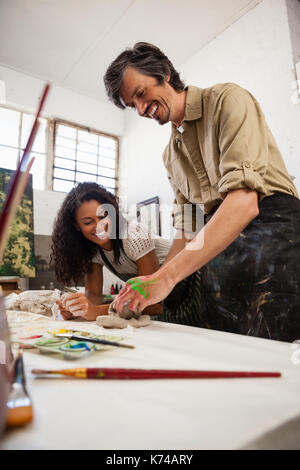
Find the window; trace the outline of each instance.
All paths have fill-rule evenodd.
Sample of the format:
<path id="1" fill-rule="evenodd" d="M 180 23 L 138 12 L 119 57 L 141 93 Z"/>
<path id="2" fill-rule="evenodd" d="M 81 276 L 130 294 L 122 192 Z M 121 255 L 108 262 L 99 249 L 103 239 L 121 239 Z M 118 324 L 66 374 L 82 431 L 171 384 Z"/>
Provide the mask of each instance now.
<path id="1" fill-rule="evenodd" d="M 13 109 L 4 106 L 0 106 L 0 167 L 8 169 L 15 170 L 22 156 L 34 119 L 34 115 Z M 30 155 L 36 157 L 31 170 L 33 176 L 33 189 L 45 189 L 46 173 L 46 134 L 47 120 L 40 118 L 40 126 Z"/>
<path id="2" fill-rule="evenodd" d="M 118 138 L 82 127 L 77 126 L 63 121 L 55 121 L 54 126 L 54 154 L 53 177 L 53 190 L 57 191 L 68 192 L 78 182 L 82 182 L 86 181 L 99 183 L 112 193 L 117 194 L 117 174 L 118 152 Z"/>
<path id="3" fill-rule="evenodd" d="M 68 192 L 78 182 L 93 181 L 102 185 L 112 193 L 117 194 L 118 152 L 118 138 L 100 132 L 59 120 L 40 118 L 40 125 L 30 156 L 35 158 L 31 171 L 33 178 L 33 188 L 43 190 L 47 188 L 57 191 Z M 15 170 L 22 156 L 34 119 L 34 115 L 2 105 L 0 105 L 0 168 Z"/>

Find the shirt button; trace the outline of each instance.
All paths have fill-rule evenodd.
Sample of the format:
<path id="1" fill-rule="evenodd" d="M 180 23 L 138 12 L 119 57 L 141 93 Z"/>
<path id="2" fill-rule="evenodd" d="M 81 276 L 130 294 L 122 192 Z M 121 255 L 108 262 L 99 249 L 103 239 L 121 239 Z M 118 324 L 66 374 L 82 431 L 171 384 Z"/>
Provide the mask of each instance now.
<path id="1" fill-rule="evenodd" d="M 245 163 L 244 161 L 244 165 L 246 168 L 250 168 L 251 167 L 251 163 L 247 161 Z"/>

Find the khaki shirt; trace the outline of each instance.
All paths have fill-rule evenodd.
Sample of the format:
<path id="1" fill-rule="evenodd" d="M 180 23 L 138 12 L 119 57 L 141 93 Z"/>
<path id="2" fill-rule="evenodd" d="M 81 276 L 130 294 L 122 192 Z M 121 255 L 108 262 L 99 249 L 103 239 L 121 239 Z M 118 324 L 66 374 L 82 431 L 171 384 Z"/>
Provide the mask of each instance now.
<path id="1" fill-rule="evenodd" d="M 268 127 L 259 104 L 248 91 L 232 83 L 226 83 L 204 89 L 188 86 L 184 119 L 182 123 L 182 134 L 173 124 L 170 140 L 163 157 L 169 180 L 175 194 L 174 227 L 179 230 L 184 230 L 182 206 L 186 204 L 202 204 L 205 215 L 216 205 L 222 202 L 228 192 L 235 189 L 247 188 L 258 191 L 259 200 L 278 192 L 282 192 L 298 197 L 297 191 L 288 173 L 277 145 Z"/>

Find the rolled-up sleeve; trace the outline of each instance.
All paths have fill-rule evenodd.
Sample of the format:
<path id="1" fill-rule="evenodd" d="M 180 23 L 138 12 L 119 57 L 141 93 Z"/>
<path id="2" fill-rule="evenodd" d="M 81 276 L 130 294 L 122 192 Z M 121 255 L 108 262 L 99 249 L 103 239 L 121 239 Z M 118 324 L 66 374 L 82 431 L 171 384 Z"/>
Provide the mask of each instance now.
<path id="1" fill-rule="evenodd" d="M 266 195 L 264 181 L 268 160 L 268 145 L 266 124 L 264 116 L 259 105 L 253 97 L 245 90 L 237 86 L 233 86 L 226 94 L 220 104 L 217 128 L 220 157 L 219 169 L 221 177 L 218 186 L 219 193 L 223 194 L 235 189 L 240 189 L 247 188 Z"/>

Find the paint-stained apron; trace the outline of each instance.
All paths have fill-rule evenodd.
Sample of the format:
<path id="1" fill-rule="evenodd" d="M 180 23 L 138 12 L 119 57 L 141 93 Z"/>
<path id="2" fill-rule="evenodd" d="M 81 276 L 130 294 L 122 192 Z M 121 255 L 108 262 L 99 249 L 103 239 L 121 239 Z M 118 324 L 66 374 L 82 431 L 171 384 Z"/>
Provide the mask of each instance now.
<path id="1" fill-rule="evenodd" d="M 282 193 L 278 193 L 262 200 L 259 206 L 259 214 L 243 231 L 229 247 L 202 268 L 202 296 L 201 326 L 208 328 L 230 332 L 284 341 L 293 341 L 300 338 L 300 201 L 293 196 Z M 206 224 L 217 208 L 204 218 Z"/>

